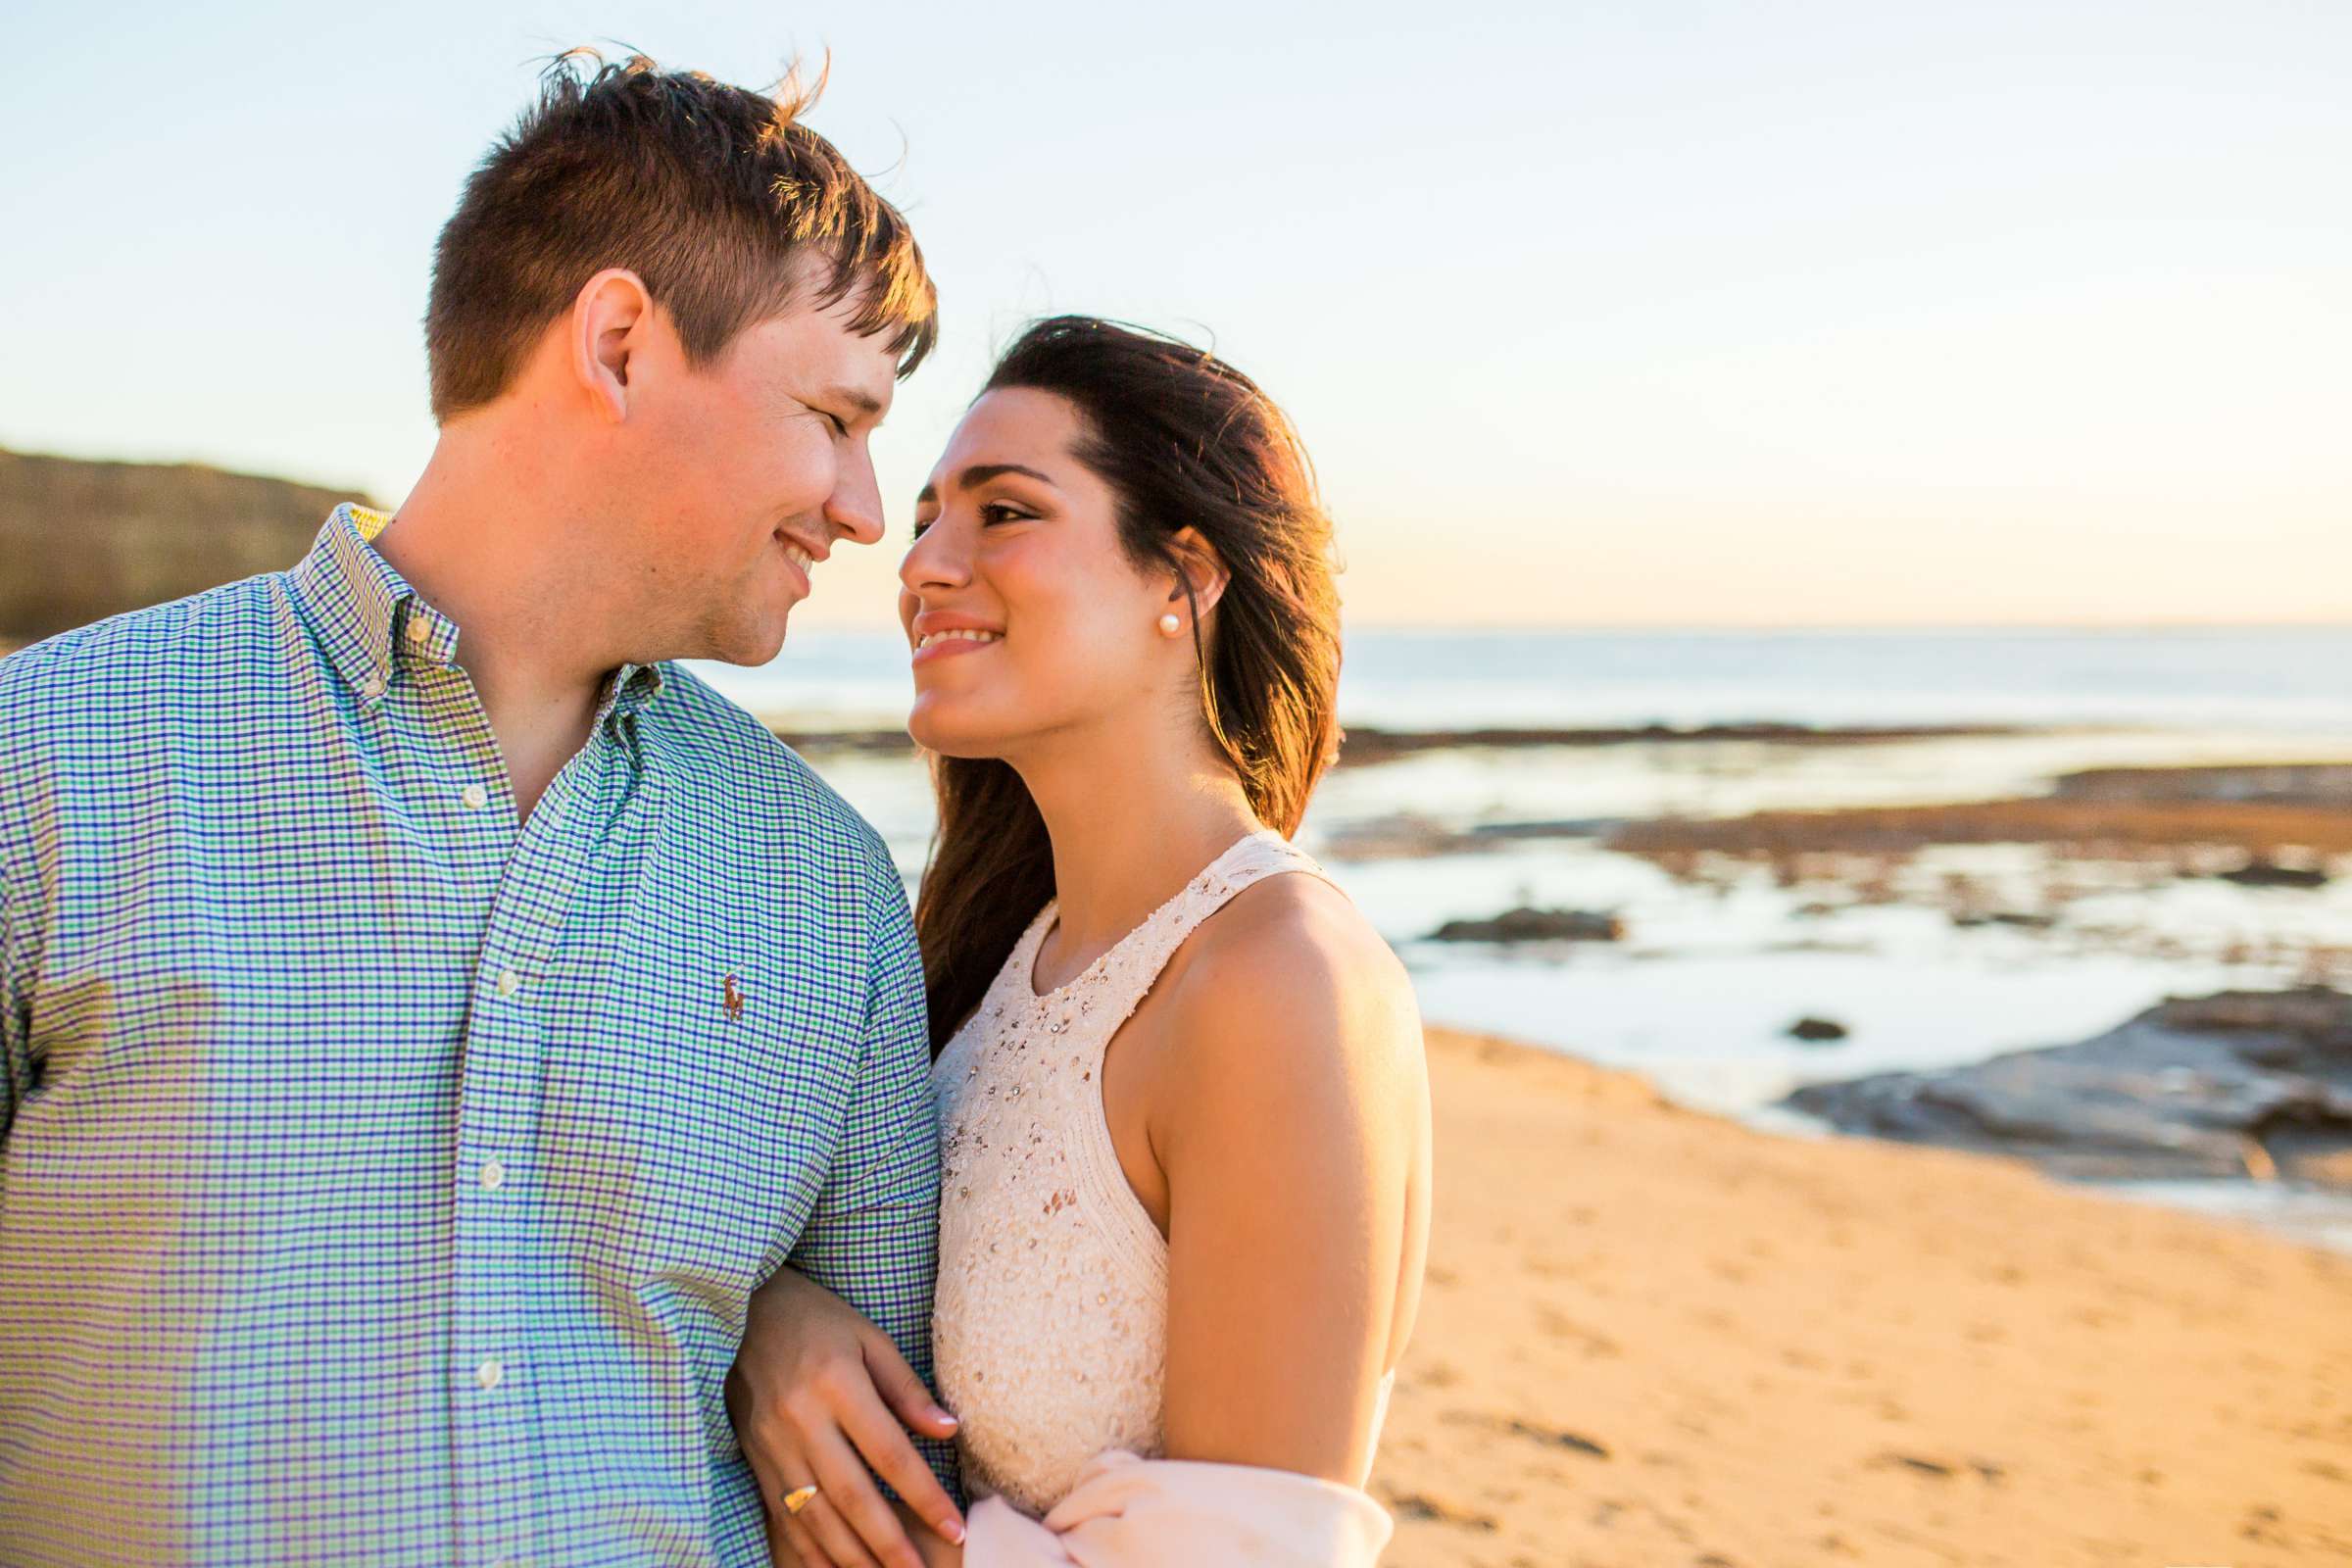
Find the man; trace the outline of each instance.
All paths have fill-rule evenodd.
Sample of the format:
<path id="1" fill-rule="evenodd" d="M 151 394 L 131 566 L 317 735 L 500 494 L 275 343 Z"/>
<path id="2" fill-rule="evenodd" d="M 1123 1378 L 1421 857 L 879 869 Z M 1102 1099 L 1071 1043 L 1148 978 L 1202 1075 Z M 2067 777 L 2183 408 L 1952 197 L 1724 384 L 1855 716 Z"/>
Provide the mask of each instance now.
<path id="1" fill-rule="evenodd" d="M 590 1565 L 766 1562 L 761 1501 L 732 1436 L 721 1394 L 752 1290 L 787 1259 L 874 1317 L 925 1376 L 938 1194 L 921 986 L 904 891 L 875 833 L 757 723 L 665 660 L 773 658 L 816 563 L 883 532 L 867 438 L 935 336 L 934 292 L 906 222 L 797 118 L 808 100 L 788 81 L 779 101 L 636 59 L 595 69 L 559 61 L 534 106 L 474 172 L 438 245 L 426 325 L 438 448 L 394 518 L 339 507 L 300 565 L 59 636 L 0 662 L 0 1560 L 12 1564 L 289 1562 Z"/>

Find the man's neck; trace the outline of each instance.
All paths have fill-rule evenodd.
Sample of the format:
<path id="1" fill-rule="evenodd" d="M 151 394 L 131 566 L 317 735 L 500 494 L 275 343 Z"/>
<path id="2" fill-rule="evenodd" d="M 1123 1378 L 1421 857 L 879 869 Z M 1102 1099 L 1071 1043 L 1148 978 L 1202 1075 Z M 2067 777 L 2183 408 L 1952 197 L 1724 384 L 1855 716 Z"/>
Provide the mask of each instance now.
<path id="1" fill-rule="evenodd" d="M 593 554 L 564 539 L 561 512 L 548 506 L 557 489 L 520 470 L 486 438 L 455 439 L 446 434 L 415 488 L 373 545 L 414 589 L 459 626 L 458 661 L 471 679 L 504 756 L 522 815 L 589 734 L 605 684 L 619 661 L 612 653 L 612 620 L 592 578 Z"/>

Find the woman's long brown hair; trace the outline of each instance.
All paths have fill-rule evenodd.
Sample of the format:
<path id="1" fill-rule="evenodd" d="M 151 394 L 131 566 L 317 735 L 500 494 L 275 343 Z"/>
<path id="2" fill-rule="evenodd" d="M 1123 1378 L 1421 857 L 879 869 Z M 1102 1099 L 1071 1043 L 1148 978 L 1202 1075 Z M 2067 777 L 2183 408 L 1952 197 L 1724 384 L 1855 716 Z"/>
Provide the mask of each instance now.
<path id="1" fill-rule="evenodd" d="M 1087 433 L 1075 453 L 1115 494 L 1121 546 L 1139 567 L 1170 567 L 1191 587 L 1168 541 L 1189 526 L 1213 548 L 1230 576 L 1207 631 L 1192 616 L 1205 730 L 1233 767 L 1259 821 L 1290 836 L 1337 747 L 1336 698 L 1340 668 L 1339 604 L 1331 556 L 1332 532 L 1305 452 L 1286 415 L 1247 376 L 1207 353 L 1171 338 L 1090 318 L 1058 317 L 1033 324 L 1003 356 L 982 392 L 1017 387 L 1051 392 L 1073 404 Z M 939 825 L 915 908 L 935 1054 L 975 1007 L 1032 918 L 1055 893 L 1051 848 L 1043 818 L 1019 775 L 1002 760 L 932 758 Z"/>

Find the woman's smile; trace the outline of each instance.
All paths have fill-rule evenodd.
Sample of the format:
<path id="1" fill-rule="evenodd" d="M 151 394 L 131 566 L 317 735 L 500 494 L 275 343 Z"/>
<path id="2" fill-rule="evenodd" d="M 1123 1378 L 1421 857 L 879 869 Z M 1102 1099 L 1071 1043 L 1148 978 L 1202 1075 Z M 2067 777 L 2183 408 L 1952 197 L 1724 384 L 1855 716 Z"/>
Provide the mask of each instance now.
<path id="1" fill-rule="evenodd" d="M 1003 633 L 974 628 L 958 628 L 931 632 L 918 639 L 911 657 L 911 662 L 921 663 L 985 650 L 1002 640 Z"/>

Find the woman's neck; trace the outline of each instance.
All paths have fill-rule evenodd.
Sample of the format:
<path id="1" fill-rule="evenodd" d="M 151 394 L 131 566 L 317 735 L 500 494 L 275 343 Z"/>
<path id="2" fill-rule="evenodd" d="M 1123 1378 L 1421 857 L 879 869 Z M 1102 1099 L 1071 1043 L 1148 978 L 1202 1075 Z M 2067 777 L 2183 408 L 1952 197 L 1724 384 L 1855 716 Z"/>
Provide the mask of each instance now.
<path id="1" fill-rule="evenodd" d="M 1238 839 L 1261 827 L 1235 773 L 1204 737 L 1183 734 L 1157 714 L 1147 724 L 1064 738 L 1012 761 L 1040 809 L 1052 846 L 1058 906 L 1051 970 L 1076 973 L 1132 930 Z"/>

